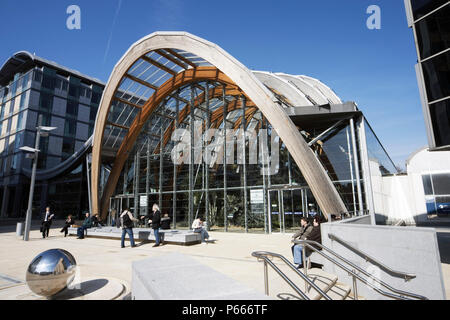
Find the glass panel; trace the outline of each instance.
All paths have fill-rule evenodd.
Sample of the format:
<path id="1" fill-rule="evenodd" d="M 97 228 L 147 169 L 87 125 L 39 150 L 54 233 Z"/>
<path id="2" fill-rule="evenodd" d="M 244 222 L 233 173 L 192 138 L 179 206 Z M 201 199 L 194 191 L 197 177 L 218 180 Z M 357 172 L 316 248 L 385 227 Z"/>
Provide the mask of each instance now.
<path id="1" fill-rule="evenodd" d="M 443 101 L 430 105 L 430 109 L 431 119 L 432 122 L 436 145 L 438 147 L 448 145 L 450 145 L 450 99 Z"/>
<path id="2" fill-rule="evenodd" d="M 423 70 L 425 83 L 428 97 L 428 101 L 430 102 L 446 97 L 450 96 L 450 52 L 446 52 L 422 63 Z"/>
<path id="3" fill-rule="evenodd" d="M 433 195 L 433 191 L 432 186 L 431 179 L 430 175 L 426 174 L 428 175 L 423 175 L 422 178 L 424 189 L 424 194 L 427 195 Z"/>
<path id="4" fill-rule="evenodd" d="M 437 12 L 422 20 L 416 24 L 417 39 L 421 57 L 423 59 L 438 53 L 450 47 L 450 5 L 445 7 Z"/>
<path id="5" fill-rule="evenodd" d="M 420 18 L 434 10 L 445 4 L 449 0 L 411 0 L 411 2 L 413 13 L 414 19 L 416 20 Z"/>
<path id="6" fill-rule="evenodd" d="M 433 174 L 432 177 L 432 181 L 435 195 L 450 195 L 450 173 L 445 173 L 447 174 Z"/>

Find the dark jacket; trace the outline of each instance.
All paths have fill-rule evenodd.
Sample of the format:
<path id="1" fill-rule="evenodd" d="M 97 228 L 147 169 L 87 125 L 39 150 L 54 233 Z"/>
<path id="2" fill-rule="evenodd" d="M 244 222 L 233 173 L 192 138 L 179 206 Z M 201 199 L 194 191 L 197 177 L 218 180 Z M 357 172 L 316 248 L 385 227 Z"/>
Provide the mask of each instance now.
<path id="1" fill-rule="evenodd" d="M 42 215 L 42 224 L 46 223 L 49 226 L 51 226 L 54 215 L 49 212 L 48 219 L 47 217 L 47 222 L 45 222 L 46 213 L 45 211 Z"/>
<path id="2" fill-rule="evenodd" d="M 161 229 L 166 230 L 170 229 L 170 225 L 171 219 L 170 217 L 162 217 L 161 220 Z"/>
<path id="3" fill-rule="evenodd" d="M 92 219 L 91 217 L 87 217 L 87 219 L 86 217 L 82 225 L 85 228 L 91 228 L 92 226 Z"/>
<path id="4" fill-rule="evenodd" d="M 157 212 L 154 212 L 152 220 L 152 229 L 159 229 L 161 225 L 161 215 L 160 211 L 155 211 Z"/>
<path id="5" fill-rule="evenodd" d="M 299 238 L 302 240 L 305 240 L 305 238 L 309 237 L 310 233 L 312 232 L 313 226 L 308 223 L 305 227 L 301 227 L 301 229 L 293 235 L 293 237 L 294 239 Z"/>
<path id="6" fill-rule="evenodd" d="M 321 234 L 320 225 L 316 227 L 315 226 L 313 227 L 311 232 L 307 238 L 304 240 L 306 240 L 314 241 L 321 244 Z M 310 249 L 307 245 L 306 250 L 306 255 L 309 256 L 313 251 L 314 250 Z M 315 245 L 313 245 L 316 249 L 321 250 L 321 249 L 319 246 Z"/>
<path id="7" fill-rule="evenodd" d="M 65 226 L 70 226 L 75 224 L 75 220 L 72 218 L 70 219 L 66 219 L 65 224 Z"/>

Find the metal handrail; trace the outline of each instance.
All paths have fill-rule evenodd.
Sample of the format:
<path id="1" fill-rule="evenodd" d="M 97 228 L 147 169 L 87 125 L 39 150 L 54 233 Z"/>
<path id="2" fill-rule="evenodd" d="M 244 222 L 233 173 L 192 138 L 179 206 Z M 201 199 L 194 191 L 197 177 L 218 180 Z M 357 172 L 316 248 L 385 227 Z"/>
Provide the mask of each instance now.
<path id="1" fill-rule="evenodd" d="M 300 244 L 309 247 L 313 251 L 319 254 L 348 273 L 350 275 L 353 277 L 353 286 L 354 296 L 357 300 L 357 295 L 356 278 L 362 282 L 366 285 L 382 295 L 390 297 L 399 300 L 414 300 L 412 298 L 419 300 L 429 300 L 426 297 L 396 289 L 392 287 L 388 284 L 370 274 L 355 264 L 344 258 L 335 252 L 319 243 L 314 241 L 306 240 L 292 240 L 292 242 L 296 244 Z M 376 287 L 366 279 L 357 274 L 355 271 L 355 269 L 387 289 L 398 294 L 393 294 L 382 290 Z M 352 271 L 339 262 L 323 253 L 323 252 L 315 247 L 319 247 L 325 251 L 329 252 L 340 260 L 349 265 L 354 269 Z M 307 273 L 306 262 L 307 261 L 303 260 L 304 266 L 304 270 L 305 274 Z M 303 257 L 305 260 L 305 250 L 303 250 Z"/>
<path id="2" fill-rule="evenodd" d="M 328 236 L 331 240 L 335 240 L 336 241 L 348 249 L 352 251 L 362 257 L 367 261 L 377 266 L 384 271 L 392 276 L 403 278 L 407 281 L 416 278 L 416 274 L 407 273 L 394 270 L 374 258 L 354 247 L 345 241 L 338 237 L 333 234 L 328 234 Z"/>
<path id="3" fill-rule="evenodd" d="M 302 273 L 291 263 L 283 256 L 279 254 L 263 251 L 257 251 L 252 253 L 252 256 L 256 257 L 259 260 L 263 259 L 264 263 L 264 273 L 265 289 L 265 293 L 268 297 L 269 295 L 268 274 L 267 265 L 270 265 L 291 287 L 295 291 L 305 300 L 310 300 L 310 298 L 301 290 L 267 257 L 276 257 L 280 259 L 299 275 L 307 284 L 318 292 L 324 299 L 329 300 L 333 300 L 313 282 L 304 274 Z"/>

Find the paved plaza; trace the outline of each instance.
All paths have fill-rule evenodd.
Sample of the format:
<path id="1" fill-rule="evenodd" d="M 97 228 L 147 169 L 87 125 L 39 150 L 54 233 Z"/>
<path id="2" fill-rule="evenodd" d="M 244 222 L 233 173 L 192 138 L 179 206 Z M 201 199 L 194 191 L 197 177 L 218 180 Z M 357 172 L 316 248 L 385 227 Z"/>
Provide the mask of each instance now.
<path id="1" fill-rule="evenodd" d="M 116 279 L 125 284 L 128 294 L 131 287 L 132 267 L 132 262 L 152 257 L 160 256 L 175 252 L 190 256 L 199 262 L 243 284 L 264 294 L 263 269 L 263 264 L 251 256 L 251 252 L 260 250 L 279 253 L 291 259 L 290 241 L 292 234 L 254 234 L 211 232 L 210 235 L 217 240 L 215 244 L 201 244 L 189 246 L 181 246 L 168 244 L 154 248 L 152 243 L 138 243 L 138 247 L 130 248 L 128 240 L 124 249 L 120 249 L 120 240 L 116 240 L 93 238 L 87 238 L 80 240 L 73 236 L 65 238 L 59 231 L 59 227 L 51 229 L 49 238 L 43 240 L 38 229 L 30 231 L 30 242 L 24 242 L 11 227 L 1 227 L 0 232 L 0 299 L 38 299 L 38 297 L 30 294 L 28 288 L 24 285 L 26 268 L 33 258 L 41 252 L 53 248 L 60 248 L 71 252 L 75 258 L 80 269 L 82 281 L 97 279 Z M 449 249 L 450 231 L 439 232 L 439 240 L 445 244 L 441 247 L 446 251 L 441 254 L 443 262 L 442 267 L 445 280 L 447 299 L 450 299 L 450 262 L 445 254 Z M 270 296 L 275 299 L 281 298 L 277 295 L 287 288 L 274 272 L 269 272 Z M 107 296 L 97 295 L 93 299 L 107 298 Z M 273 260 L 278 265 L 279 261 Z"/>

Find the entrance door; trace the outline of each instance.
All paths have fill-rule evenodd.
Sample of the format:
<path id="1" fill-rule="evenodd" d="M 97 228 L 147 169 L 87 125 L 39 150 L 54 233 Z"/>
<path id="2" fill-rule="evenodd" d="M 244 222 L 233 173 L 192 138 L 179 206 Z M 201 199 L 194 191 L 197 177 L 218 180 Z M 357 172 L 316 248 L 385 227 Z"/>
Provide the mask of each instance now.
<path id="1" fill-rule="evenodd" d="M 268 213 L 269 222 L 268 220 L 269 229 L 269 233 L 274 232 L 280 232 L 281 228 L 281 220 L 280 218 L 282 214 L 281 212 L 280 195 L 280 191 L 278 190 L 269 190 Z"/>
<path id="2" fill-rule="evenodd" d="M 283 222 L 284 228 L 284 232 L 293 232 L 300 227 L 300 219 L 303 215 L 303 190 L 299 189 L 295 189 L 291 190 L 282 190 L 283 198 L 284 219 Z"/>

